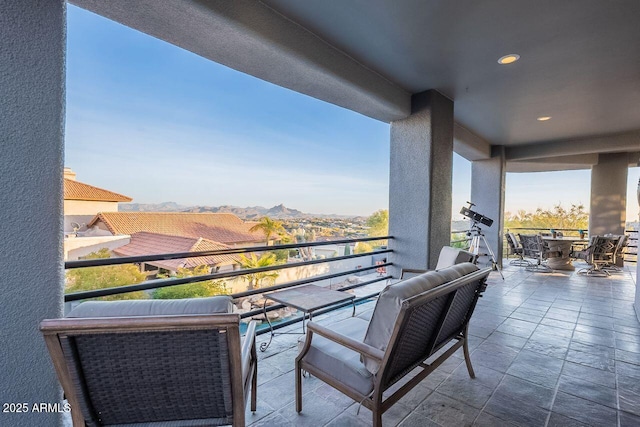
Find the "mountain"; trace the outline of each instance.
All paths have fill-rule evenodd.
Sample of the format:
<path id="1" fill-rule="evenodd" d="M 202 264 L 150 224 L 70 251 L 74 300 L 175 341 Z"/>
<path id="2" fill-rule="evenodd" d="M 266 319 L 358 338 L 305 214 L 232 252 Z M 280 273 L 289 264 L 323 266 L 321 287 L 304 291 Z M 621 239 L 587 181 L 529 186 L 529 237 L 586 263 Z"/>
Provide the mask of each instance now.
<path id="1" fill-rule="evenodd" d="M 305 213 L 296 209 L 288 208 L 282 204 L 268 208 L 260 206 L 242 207 L 228 205 L 216 206 L 188 206 L 180 205 L 174 202 L 165 202 L 156 204 L 122 203 L 119 204 L 119 210 L 125 212 L 139 211 L 142 212 L 182 212 L 205 213 L 231 213 L 245 220 L 255 220 L 265 216 L 272 218 L 279 219 L 310 218 L 351 218 L 354 216 L 331 214 L 319 214 Z"/>
<path id="2" fill-rule="evenodd" d="M 119 211 L 124 212 L 179 212 L 189 208 L 188 206 L 180 205 L 174 202 L 161 202 L 163 203 L 152 204 L 130 203 L 119 203 Z"/>

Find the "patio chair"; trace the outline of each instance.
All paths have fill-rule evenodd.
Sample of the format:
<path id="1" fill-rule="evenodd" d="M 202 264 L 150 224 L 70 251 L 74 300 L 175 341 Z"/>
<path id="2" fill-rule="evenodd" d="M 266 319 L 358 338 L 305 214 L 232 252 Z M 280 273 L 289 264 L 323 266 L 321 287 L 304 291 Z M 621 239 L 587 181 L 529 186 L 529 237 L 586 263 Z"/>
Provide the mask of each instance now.
<path id="1" fill-rule="evenodd" d="M 621 268 L 624 264 L 624 251 L 629 239 L 628 235 L 622 234 L 624 235 L 617 236 L 619 239 L 614 252 L 612 263 L 601 267 L 605 270 L 611 272 L 622 272 L 622 268 Z"/>
<path id="2" fill-rule="evenodd" d="M 250 322 L 243 343 L 239 333 L 240 315 L 231 313 L 231 299 L 227 296 L 184 300 L 149 300 L 106 302 L 84 302 L 70 312 L 66 318 L 41 321 L 41 328 L 57 374 L 69 403 L 74 426 L 114 426 L 145 425 L 149 426 L 244 425 L 246 401 L 251 387 L 251 411 L 256 410 L 257 360 L 255 342 L 255 322 Z"/>
<path id="3" fill-rule="evenodd" d="M 382 414 L 452 355 L 462 346 L 467 369 L 471 379 L 475 377 L 469 356 L 467 340 L 467 328 L 478 298 L 485 288 L 485 282 L 491 268 L 480 270 L 472 263 L 463 263 L 438 271 L 432 271 L 386 287 L 380 295 L 370 321 L 357 317 L 348 318 L 334 324 L 329 328 L 310 321 L 304 346 L 295 361 L 296 381 L 296 411 L 302 412 L 302 370 L 308 372 L 373 411 L 373 427 L 382 426 Z M 383 393 L 414 370 L 420 371 L 385 399 Z M 453 346 L 446 347 L 453 341 Z"/>
<path id="4" fill-rule="evenodd" d="M 585 261 L 589 264 L 588 268 L 579 269 L 578 274 L 585 274 L 591 276 L 610 276 L 610 272 L 603 268 L 613 264 L 615 253 L 621 236 L 612 236 L 608 237 L 602 236 L 593 236 L 589 246 L 583 251 L 576 253 L 576 257 Z"/>
<path id="5" fill-rule="evenodd" d="M 517 258 L 510 261 L 510 265 L 519 266 L 530 266 L 531 263 L 523 259 L 523 247 L 518 241 L 516 237 L 513 233 L 509 232 L 510 233 L 504 233 L 508 244 L 508 255 L 515 255 Z"/>
<path id="6" fill-rule="evenodd" d="M 554 270 L 547 266 L 545 262 L 549 256 L 550 252 L 540 235 L 526 235 L 518 234 L 518 236 L 522 245 L 523 252 L 523 256 L 534 260 L 535 264 L 530 262 L 526 266 L 525 270 L 535 272 L 549 273 Z"/>
<path id="7" fill-rule="evenodd" d="M 463 249 L 445 246 L 440 250 L 438 261 L 435 270 L 435 272 L 453 265 L 468 262 L 474 263 L 476 260 L 476 255 Z M 402 280 L 426 273 L 431 270 L 421 269 L 402 269 L 401 272 L 400 279 Z"/>

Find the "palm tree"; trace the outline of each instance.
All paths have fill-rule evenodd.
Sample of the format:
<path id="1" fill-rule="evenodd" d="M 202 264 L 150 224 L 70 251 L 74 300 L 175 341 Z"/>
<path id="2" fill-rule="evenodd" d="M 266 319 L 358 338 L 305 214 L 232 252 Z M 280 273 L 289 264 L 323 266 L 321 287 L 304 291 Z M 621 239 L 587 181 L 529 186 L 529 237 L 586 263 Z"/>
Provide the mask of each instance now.
<path id="1" fill-rule="evenodd" d="M 286 232 L 281 221 L 273 220 L 268 217 L 262 217 L 258 223 L 249 229 L 250 232 L 262 231 L 265 235 L 266 239 L 266 245 L 269 246 L 269 240 L 270 236 L 274 234 L 278 235 L 285 234 Z"/>
<path id="2" fill-rule="evenodd" d="M 262 254 L 259 259 L 253 252 L 250 257 L 246 257 L 244 254 L 240 254 L 240 259 L 239 264 L 244 269 L 251 269 L 270 266 L 276 264 L 276 257 L 274 253 L 268 252 Z M 280 273 L 273 271 L 267 271 L 269 272 L 253 273 L 242 276 L 243 280 L 248 281 L 248 290 L 256 289 L 262 287 L 262 283 L 265 279 L 273 284 L 273 283 Z"/>

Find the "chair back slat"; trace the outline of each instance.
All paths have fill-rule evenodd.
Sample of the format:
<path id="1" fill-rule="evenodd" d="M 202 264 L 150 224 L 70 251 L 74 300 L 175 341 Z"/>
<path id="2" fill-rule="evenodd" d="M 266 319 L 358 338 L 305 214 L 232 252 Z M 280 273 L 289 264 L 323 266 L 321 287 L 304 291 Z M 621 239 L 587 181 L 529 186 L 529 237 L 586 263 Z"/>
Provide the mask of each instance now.
<path id="1" fill-rule="evenodd" d="M 619 240 L 619 236 L 609 237 L 595 236 L 594 242 L 591 249 L 591 255 L 592 261 L 613 261 L 614 254 Z"/>
<path id="2" fill-rule="evenodd" d="M 525 256 L 532 258 L 538 258 L 542 252 L 542 239 L 537 235 L 528 235 L 518 234 L 522 245 L 524 257 Z"/>

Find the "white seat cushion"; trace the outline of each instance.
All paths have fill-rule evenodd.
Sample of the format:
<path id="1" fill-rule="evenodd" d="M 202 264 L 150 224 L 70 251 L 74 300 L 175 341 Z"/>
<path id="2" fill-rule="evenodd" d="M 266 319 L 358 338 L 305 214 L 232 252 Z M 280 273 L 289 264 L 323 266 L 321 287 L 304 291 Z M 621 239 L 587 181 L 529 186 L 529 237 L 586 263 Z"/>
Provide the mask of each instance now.
<path id="1" fill-rule="evenodd" d="M 114 301 L 89 301 L 81 303 L 77 307 L 70 311 L 66 317 L 78 318 L 97 317 L 119 317 L 142 316 L 181 315 L 190 315 L 222 313 L 232 313 L 232 308 L 231 297 L 227 296 L 216 296 L 207 298 L 199 298 L 168 300 L 136 300 Z"/>
<path id="2" fill-rule="evenodd" d="M 450 247 L 451 246 L 444 246 L 441 250 L 439 255 L 438 262 L 435 269 L 436 271 L 458 264 L 466 262 L 473 262 L 474 254 L 471 253 L 462 249 Z"/>
<path id="3" fill-rule="evenodd" d="M 350 387 L 363 395 L 367 395 L 373 390 L 374 382 L 374 377 L 365 367 L 360 360 L 360 354 L 341 345 L 316 334 L 313 338 L 311 346 L 303 360 L 310 364 L 335 380 Z M 367 329 L 368 321 L 356 317 L 351 317 L 331 325 L 331 330 L 361 342 Z"/>

